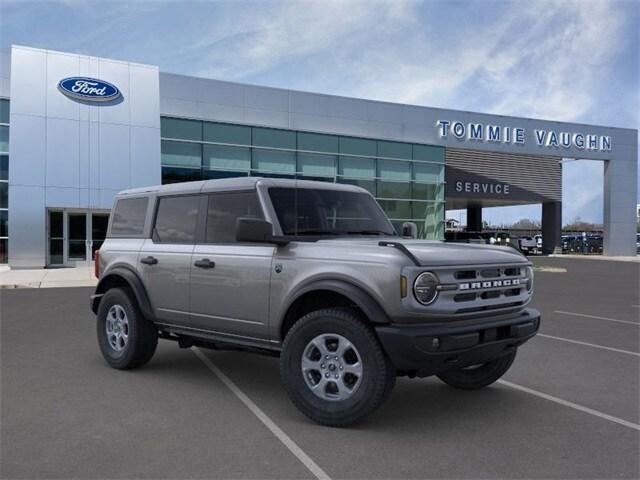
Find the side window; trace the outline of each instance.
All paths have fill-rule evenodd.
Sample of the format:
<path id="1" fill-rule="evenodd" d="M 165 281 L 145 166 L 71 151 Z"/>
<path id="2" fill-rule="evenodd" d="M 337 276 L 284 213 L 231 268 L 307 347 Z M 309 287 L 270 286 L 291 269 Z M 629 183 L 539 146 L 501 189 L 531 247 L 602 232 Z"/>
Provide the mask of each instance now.
<path id="1" fill-rule="evenodd" d="M 196 228 L 200 197 L 199 195 L 184 195 L 186 196 L 166 197 L 160 197 L 157 210 L 155 226 L 153 236 L 155 242 L 166 243 L 195 243 Z"/>
<path id="2" fill-rule="evenodd" d="M 138 198 L 127 198 L 118 200 L 115 207 L 114 212 L 110 235 L 117 236 L 139 236 L 143 234 L 148 202 L 148 197 L 140 197 Z"/>
<path id="3" fill-rule="evenodd" d="M 209 197 L 208 208 L 206 234 L 206 243 L 235 243 L 235 233 L 236 219 L 240 217 L 259 218 L 264 218 L 258 197 L 256 191 L 252 192 L 240 192 L 211 194 Z"/>

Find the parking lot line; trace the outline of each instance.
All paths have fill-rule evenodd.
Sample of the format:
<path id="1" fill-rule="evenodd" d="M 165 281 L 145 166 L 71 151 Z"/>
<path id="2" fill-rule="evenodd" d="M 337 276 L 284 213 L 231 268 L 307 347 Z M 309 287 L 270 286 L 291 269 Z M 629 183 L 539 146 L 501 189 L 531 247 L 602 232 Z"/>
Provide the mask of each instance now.
<path id="1" fill-rule="evenodd" d="M 607 317 L 596 316 L 592 315 L 578 313 L 565 311 L 556 310 L 553 312 L 565 315 L 573 316 L 582 317 L 601 320 L 619 323 L 635 325 L 636 326 L 640 326 L 640 323 L 631 321 L 615 319 Z"/>
<path id="2" fill-rule="evenodd" d="M 511 388 L 539 397 L 582 412 L 610 421 L 635 430 L 640 431 L 640 425 L 581 405 L 535 390 L 531 389 L 527 387 L 504 380 L 498 380 L 499 383 Z"/>
<path id="3" fill-rule="evenodd" d="M 611 351 L 635 356 L 640 357 L 640 353 L 630 351 L 591 343 L 560 337 L 539 333 L 538 332 L 537 336 L 576 344 L 581 345 L 587 346 L 595 348 L 607 350 Z"/>
<path id="4" fill-rule="evenodd" d="M 322 480 L 330 480 L 329 476 L 281 429 L 228 377 L 197 347 L 191 347 L 193 352 L 205 365 L 208 369 L 214 373 L 237 398 L 266 426 L 317 479 Z"/>

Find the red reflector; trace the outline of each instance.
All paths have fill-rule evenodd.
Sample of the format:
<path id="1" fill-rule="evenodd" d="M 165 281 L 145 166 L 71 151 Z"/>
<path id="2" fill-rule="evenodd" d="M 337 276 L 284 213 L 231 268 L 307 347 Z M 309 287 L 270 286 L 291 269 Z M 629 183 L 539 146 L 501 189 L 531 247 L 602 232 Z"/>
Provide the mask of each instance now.
<path id="1" fill-rule="evenodd" d="M 100 278 L 100 257 L 99 250 L 96 250 L 94 254 L 94 274 L 96 278 Z"/>

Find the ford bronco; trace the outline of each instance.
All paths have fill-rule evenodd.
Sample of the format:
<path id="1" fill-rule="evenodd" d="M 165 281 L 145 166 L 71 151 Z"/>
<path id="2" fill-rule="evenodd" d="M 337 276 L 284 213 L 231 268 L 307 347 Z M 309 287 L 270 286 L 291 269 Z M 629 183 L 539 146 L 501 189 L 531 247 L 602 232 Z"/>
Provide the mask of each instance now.
<path id="1" fill-rule="evenodd" d="M 176 341 L 181 347 L 244 350 L 280 356 L 281 378 L 293 404 L 311 419 L 324 425 L 343 426 L 355 423 L 380 406 L 391 393 L 397 376 L 424 377 L 433 375 L 458 389 L 480 389 L 498 380 L 512 366 L 518 347 L 537 334 L 540 322 L 540 312 L 527 307 L 533 293 L 533 269 L 527 259 L 514 249 L 487 245 L 451 244 L 399 236 L 377 202 L 367 191 L 357 186 L 308 181 L 247 177 L 167 185 L 128 190 L 116 196 L 106 239 L 95 258 L 96 270 L 100 280 L 90 302 L 97 319 L 97 339 L 105 360 L 117 370 L 141 367 L 153 357 L 159 339 Z"/>

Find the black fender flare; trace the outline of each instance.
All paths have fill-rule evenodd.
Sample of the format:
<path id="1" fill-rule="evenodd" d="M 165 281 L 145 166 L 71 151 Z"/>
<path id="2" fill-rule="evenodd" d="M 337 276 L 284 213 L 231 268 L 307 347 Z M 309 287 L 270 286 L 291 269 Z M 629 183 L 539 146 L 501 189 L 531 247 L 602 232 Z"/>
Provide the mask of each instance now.
<path id="1" fill-rule="evenodd" d="M 105 275 L 101 277 L 96 287 L 95 294 L 92 298 L 91 307 L 92 311 L 97 314 L 101 298 L 106 292 L 110 284 L 116 279 L 119 281 L 123 280 L 130 288 L 134 294 L 138 305 L 144 317 L 150 320 L 154 319 L 152 306 L 143 283 L 137 272 L 134 271 L 133 268 L 125 264 L 112 266 Z"/>
<path id="2" fill-rule="evenodd" d="M 318 279 L 305 284 L 294 291 L 291 295 L 280 321 L 282 325 L 291 307 L 299 298 L 307 293 L 317 290 L 328 290 L 340 294 L 349 299 L 359 308 L 372 323 L 381 324 L 391 323 L 390 318 L 382 307 L 370 294 L 360 287 L 346 280 L 334 279 Z"/>

